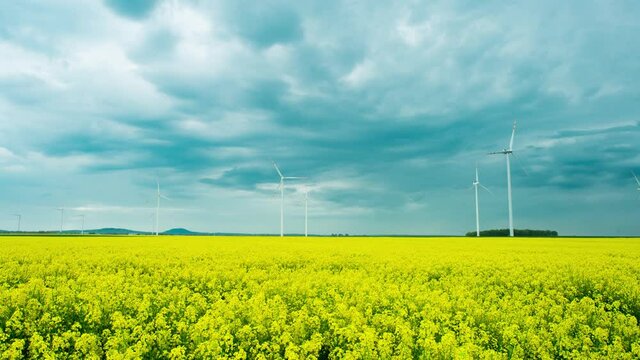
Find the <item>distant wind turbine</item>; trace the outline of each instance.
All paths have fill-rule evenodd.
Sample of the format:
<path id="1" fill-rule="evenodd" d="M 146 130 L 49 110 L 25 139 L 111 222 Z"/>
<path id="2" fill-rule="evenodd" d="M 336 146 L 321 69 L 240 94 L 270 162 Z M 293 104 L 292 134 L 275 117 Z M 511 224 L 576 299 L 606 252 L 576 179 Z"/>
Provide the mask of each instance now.
<path id="1" fill-rule="evenodd" d="M 634 172 L 632 172 L 632 173 L 634 177 L 636 182 L 637 182 L 638 186 L 637 190 L 640 191 L 640 179 L 638 178 Z"/>
<path id="2" fill-rule="evenodd" d="M 85 216 L 86 215 L 82 214 L 77 216 L 82 219 L 81 231 L 81 235 L 84 235 L 85 220 Z"/>
<path id="3" fill-rule="evenodd" d="M 479 182 L 478 168 L 476 164 L 475 173 L 475 179 L 473 182 L 473 186 L 475 190 L 475 199 L 476 221 L 476 233 L 479 238 L 480 234 L 480 230 L 479 213 L 479 204 L 478 191 L 478 187 L 481 187 L 490 193 L 491 193 L 491 191 Z"/>
<path id="4" fill-rule="evenodd" d="M 57 211 L 60 211 L 60 233 L 64 232 L 63 231 L 64 217 L 64 208 L 58 208 Z"/>
<path id="5" fill-rule="evenodd" d="M 507 169 L 507 175 L 508 197 L 509 221 L 509 234 L 512 238 L 514 235 L 513 219 L 512 202 L 512 192 L 511 179 L 510 162 L 510 158 L 513 153 L 513 145 L 516 127 L 516 123 L 514 120 L 511 137 L 508 148 L 501 151 L 494 152 L 488 153 L 492 155 L 495 154 L 501 154 L 505 155 L 506 159 Z"/>
<path id="6" fill-rule="evenodd" d="M 17 219 L 17 232 L 20 232 L 21 230 L 21 219 L 22 215 L 20 214 L 14 214 L 13 217 L 14 215 Z"/>
<path id="7" fill-rule="evenodd" d="M 285 177 L 280 170 L 275 162 L 273 162 L 273 164 L 280 178 L 280 183 L 279 185 L 281 194 L 281 198 L 280 221 L 280 236 L 283 237 L 284 235 L 284 188 L 285 180 L 299 179 L 303 179 L 303 177 Z"/>
<path id="8" fill-rule="evenodd" d="M 308 198 L 309 190 L 305 188 L 304 195 L 305 193 L 305 237 L 308 237 Z"/>
<path id="9" fill-rule="evenodd" d="M 159 180 L 157 180 L 157 192 L 156 199 L 157 201 L 156 206 L 157 204 L 156 211 L 155 234 L 157 237 L 159 234 L 159 222 L 160 202 L 161 198 L 168 200 L 170 200 L 169 198 L 165 196 L 161 193 Z"/>

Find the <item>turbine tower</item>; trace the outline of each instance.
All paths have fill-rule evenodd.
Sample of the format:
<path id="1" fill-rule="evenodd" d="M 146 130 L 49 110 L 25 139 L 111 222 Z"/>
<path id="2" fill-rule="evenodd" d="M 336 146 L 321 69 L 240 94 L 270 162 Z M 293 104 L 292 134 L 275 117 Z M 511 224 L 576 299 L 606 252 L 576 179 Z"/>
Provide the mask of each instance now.
<path id="1" fill-rule="evenodd" d="M 158 236 L 159 234 L 159 220 L 160 204 L 161 198 L 168 200 L 170 200 L 169 198 L 165 196 L 161 193 L 159 180 L 156 181 L 157 185 L 156 204 L 156 208 L 155 231 L 155 235 Z"/>
<path id="2" fill-rule="evenodd" d="M 511 137 L 508 148 L 501 151 L 494 152 L 488 153 L 492 155 L 495 154 L 501 154 L 505 155 L 506 159 L 507 169 L 507 176 L 508 198 L 509 222 L 509 236 L 513 237 L 514 235 L 513 219 L 512 202 L 512 192 L 511 179 L 510 162 L 510 158 L 513 153 L 513 145 L 516 127 L 516 123 L 514 120 Z"/>
<path id="3" fill-rule="evenodd" d="M 64 217 L 64 208 L 58 208 L 57 211 L 60 211 L 61 216 L 60 219 L 60 233 L 64 232 L 63 231 Z"/>
<path id="4" fill-rule="evenodd" d="M 308 193 L 310 192 L 306 188 L 304 193 L 305 195 L 305 237 L 308 237 Z"/>
<path id="5" fill-rule="evenodd" d="M 280 178 L 280 182 L 279 185 L 281 194 L 281 198 L 280 221 L 280 236 L 283 237 L 284 235 L 284 188 L 285 180 L 298 179 L 303 179 L 303 177 L 285 177 L 280 170 L 275 162 L 273 162 L 273 164 Z"/>
<path id="6" fill-rule="evenodd" d="M 84 235 L 85 218 L 85 216 L 86 215 L 82 214 L 77 216 L 82 219 L 81 231 L 81 235 Z"/>
<path id="7" fill-rule="evenodd" d="M 490 193 L 491 193 L 491 191 L 479 182 L 478 168 L 476 164 L 475 173 L 475 179 L 472 183 L 475 191 L 475 200 L 476 222 L 476 233 L 479 238 L 480 234 L 480 230 L 479 213 L 479 206 L 478 187 L 481 187 Z"/>
<path id="8" fill-rule="evenodd" d="M 14 214 L 13 217 L 14 215 L 17 219 L 17 232 L 20 232 L 21 230 L 21 219 L 22 215 L 20 214 Z"/>

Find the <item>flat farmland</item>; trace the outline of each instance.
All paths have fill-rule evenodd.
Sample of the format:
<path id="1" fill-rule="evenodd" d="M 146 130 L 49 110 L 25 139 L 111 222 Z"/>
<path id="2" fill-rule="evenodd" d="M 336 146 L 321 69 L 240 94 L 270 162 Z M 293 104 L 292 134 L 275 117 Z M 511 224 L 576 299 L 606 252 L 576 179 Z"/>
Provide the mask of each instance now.
<path id="1" fill-rule="evenodd" d="M 599 358 L 640 358 L 640 239 L 574 238 L 503 238 L 209 237 L 62 237 L 0 237 L 0 357 L 10 359 L 30 358 L 127 359 L 147 358 L 198 359 L 212 358 L 247 359 L 302 359 Z"/>

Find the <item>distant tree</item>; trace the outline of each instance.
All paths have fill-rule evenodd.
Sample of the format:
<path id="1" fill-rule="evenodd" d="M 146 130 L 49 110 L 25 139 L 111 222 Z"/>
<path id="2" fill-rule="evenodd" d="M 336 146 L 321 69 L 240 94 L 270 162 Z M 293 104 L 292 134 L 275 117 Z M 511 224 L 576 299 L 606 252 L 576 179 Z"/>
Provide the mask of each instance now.
<path id="1" fill-rule="evenodd" d="M 517 237 L 558 237 L 558 231 L 546 230 L 517 229 L 514 229 L 514 235 Z M 493 229 L 487 230 L 480 231 L 480 237 L 505 237 L 509 236 L 509 229 Z M 476 231 L 466 233 L 466 236 L 472 237 L 476 237 Z"/>

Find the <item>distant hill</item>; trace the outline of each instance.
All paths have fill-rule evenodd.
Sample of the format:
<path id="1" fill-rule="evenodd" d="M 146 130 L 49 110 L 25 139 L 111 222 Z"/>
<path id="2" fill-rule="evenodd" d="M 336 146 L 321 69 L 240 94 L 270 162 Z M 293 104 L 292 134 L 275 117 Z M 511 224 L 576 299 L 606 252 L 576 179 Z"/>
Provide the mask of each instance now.
<path id="1" fill-rule="evenodd" d="M 143 235 L 148 234 L 154 234 L 153 232 L 149 232 L 133 230 L 129 229 L 117 228 L 101 228 L 103 229 L 89 230 L 85 231 L 85 233 L 98 234 L 124 235 L 131 234 L 139 234 Z M 160 235 L 208 235 L 209 233 L 196 232 L 183 228 L 174 228 L 166 231 L 160 232 Z M 72 232 L 76 233 L 79 231 L 75 230 Z"/>
<path id="2" fill-rule="evenodd" d="M 161 233 L 161 234 L 166 235 L 208 235 L 211 233 L 194 232 L 184 228 L 174 228 L 169 230 L 168 230 Z"/>
<path id="3" fill-rule="evenodd" d="M 121 228 L 101 228 L 99 229 L 85 229 L 84 232 L 85 235 L 139 235 L 152 234 L 149 232 L 139 231 Z M 65 230 L 61 232 L 56 230 L 40 231 L 24 231 L 18 232 L 14 231 L 0 230 L 0 234 L 13 235 L 13 234 L 20 235 L 41 235 L 45 236 L 52 235 L 57 235 L 61 234 L 66 235 L 79 235 L 83 232 L 80 230 L 72 230 Z"/>
<path id="4" fill-rule="evenodd" d="M 183 228 L 174 228 L 160 233 L 160 235 L 177 236 L 199 235 L 220 236 L 245 236 L 249 235 L 258 236 L 276 236 L 269 234 L 255 234 L 233 233 L 198 232 L 193 231 Z M 84 235 L 154 235 L 154 232 L 134 230 L 123 228 L 101 228 L 97 229 L 88 229 L 84 230 Z M 81 230 L 70 229 L 60 232 L 55 230 L 45 231 L 37 231 L 33 232 L 29 231 L 23 231 L 19 233 L 12 231 L 4 230 L 0 229 L 0 234 L 5 235 L 43 235 L 43 236 L 64 234 L 63 235 L 81 235 Z"/>
<path id="5" fill-rule="evenodd" d="M 146 235 L 154 234 L 153 232 L 149 232 L 133 230 L 129 229 L 117 228 L 101 228 L 103 229 L 90 230 L 86 230 L 85 233 L 98 234 L 125 235 L 135 234 Z M 213 233 L 200 232 L 196 232 L 183 228 L 175 228 L 160 232 L 160 235 L 212 235 Z M 74 230 L 73 233 L 77 233 L 80 231 Z"/>

